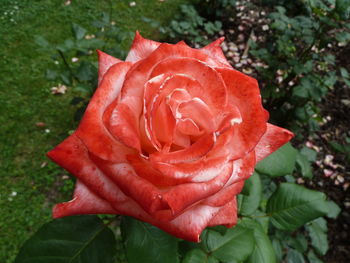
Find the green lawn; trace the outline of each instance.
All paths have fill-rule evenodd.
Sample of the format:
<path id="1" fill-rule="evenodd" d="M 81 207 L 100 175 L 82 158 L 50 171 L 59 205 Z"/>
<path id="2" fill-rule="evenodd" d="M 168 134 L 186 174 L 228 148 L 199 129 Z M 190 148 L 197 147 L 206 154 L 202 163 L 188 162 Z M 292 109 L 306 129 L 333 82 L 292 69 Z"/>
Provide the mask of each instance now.
<path id="1" fill-rule="evenodd" d="M 64 5 L 65 0 L 1 0 L 0 9 L 0 149 L 0 263 L 12 263 L 19 247 L 41 224 L 50 220 L 52 204 L 69 199 L 73 186 L 73 179 L 61 179 L 67 173 L 48 160 L 44 154 L 67 136 L 69 131 L 76 128 L 77 123 L 73 121 L 74 108 L 69 104 L 73 94 L 69 89 L 66 94 L 59 96 L 51 95 L 50 88 L 56 84 L 48 82 L 44 77 L 44 70 L 52 66 L 51 54 L 41 52 L 34 41 L 34 35 L 41 35 L 52 43 L 58 43 L 71 35 L 70 27 L 72 22 L 79 24 L 91 30 L 91 21 L 99 17 L 102 11 L 108 11 L 111 2 L 113 11 L 112 16 L 118 26 L 130 31 L 140 30 L 146 37 L 157 38 L 152 28 L 142 20 L 141 15 L 152 18 L 166 24 L 176 11 L 180 3 L 189 2 L 189 0 L 169 0 L 162 2 L 158 0 L 139 0 L 134 7 L 129 7 L 129 1 L 110 1 L 94 0 L 74 1 L 68 6 Z M 46 127 L 36 127 L 36 122 L 44 122 Z M 130 43 L 131 38 L 125 41 L 126 48 Z"/>

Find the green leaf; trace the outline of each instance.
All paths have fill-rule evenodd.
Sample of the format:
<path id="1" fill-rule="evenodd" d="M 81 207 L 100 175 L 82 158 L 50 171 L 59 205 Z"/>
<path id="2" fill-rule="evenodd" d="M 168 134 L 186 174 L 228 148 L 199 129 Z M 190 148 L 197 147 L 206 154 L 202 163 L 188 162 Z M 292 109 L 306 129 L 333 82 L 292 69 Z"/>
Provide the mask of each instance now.
<path id="1" fill-rule="evenodd" d="M 83 61 L 79 66 L 77 70 L 76 76 L 79 80 L 80 81 L 88 81 L 94 79 L 97 74 L 96 69 L 91 63 Z"/>
<path id="2" fill-rule="evenodd" d="M 315 254 L 313 250 L 310 250 L 307 255 L 308 259 L 310 263 L 323 263 L 323 261 L 318 258 Z"/>
<path id="3" fill-rule="evenodd" d="M 302 254 L 296 250 L 292 249 L 289 249 L 287 254 L 286 261 L 288 263 L 305 263 L 305 260 Z"/>
<path id="4" fill-rule="evenodd" d="M 253 252 L 250 256 L 246 262 L 249 263 L 276 263 L 276 256 L 271 241 L 268 236 L 264 232 L 260 224 L 256 222 L 253 220 L 246 218 L 245 218 L 239 222 L 240 225 L 244 227 L 252 229 L 254 234 L 255 244 Z"/>
<path id="5" fill-rule="evenodd" d="M 194 249 L 190 251 L 186 254 L 186 255 L 182 263 L 201 263 L 206 262 L 207 258 L 207 255 L 203 250 L 199 249 Z"/>
<path id="6" fill-rule="evenodd" d="M 240 195 L 238 195 L 239 213 L 243 215 L 250 215 L 256 211 L 259 206 L 261 200 L 262 194 L 262 185 L 259 174 L 255 173 L 253 173 L 253 174 L 249 179 L 245 181 L 243 190 L 242 191 Z"/>
<path id="7" fill-rule="evenodd" d="M 267 212 L 271 217 L 271 222 L 279 229 L 292 231 L 310 221 L 321 216 L 324 216 L 328 211 L 328 207 L 325 194 L 320 192 L 314 191 L 298 185 L 289 183 L 282 183 L 273 194 L 268 201 L 267 206 Z"/>
<path id="8" fill-rule="evenodd" d="M 286 243 L 287 243 L 289 247 L 291 247 L 295 249 L 301 253 L 304 253 L 307 249 L 308 245 L 308 241 L 306 240 L 305 236 L 301 234 L 297 234 L 297 236 L 295 237 L 290 235 L 285 238 L 284 238 Z"/>
<path id="9" fill-rule="evenodd" d="M 289 142 L 257 164 L 255 169 L 259 172 L 273 177 L 286 175 L 291 174 L 294 169 L 296 160 L 297 152 L 291 145 Z"/>
<path id="10" fill-rule="evenodd" d="M 327 232 L 327 224 L 325 219 L 323 218 L 317 218 L 319 219 L 313 221 L 310 225 L 306 226 L 307 231 L 308 230 L 311 240 L 312 245 L 318 254 L 323 255 L 325 255 L 328 250 L 329 246 L 328 247 Z"/>
<path id="11" fill-rule="evenodd" d="M 254 239 L 253 232 L 250 228 L 245 228 L 237 224 L 234 228 L 228 229 L 224 235 L 221 235 L 220 233 L 213 230 L 208 230 L 205 235 L 203 241 L 207 249 L 212 256 L 221 261 L 227 262 L 232 260 L 241 261 L 245 260 L 252 252 L 254 247 Z"/>
<path id="12" fill-rule="evenodd" d="M 193 249 L 187 253 L 182 263 L 218 263 L 219 261 L 215 258 L 214 257 L 207 254 L 207 253 L 200 249 Z"/>
<path id="13" fill-rule="evenodd" d="M 28 240 L 25 243 L 21 249 L 14 263 L 45 263 L 49 262 L 56 263 L 92 263 L 99 262 L 112 263 L 114 258 L 116 242 L 113 232 L 103 224 L 102 220 L 95 216 L 72 216 L 54 220 L 44 225 Z"/>
<path id="14" fill-rule="evenodd" d="M 308 89 L 304 88 L 306 87 L 302 85 L 298 85 L 293 88 L 293 93 L 292 95 L 297 97 L 304 98 L 308 98 L 309 96 Z"/>
<path id="15" fill-rule="evenodd" d="M 82 39 L 85 35 L 87 31 L 86 29 L 82 27 L 77 24 L 73 23 L 72 26 L 72 31 L 74 35 L 74 36 L 77 40 Z"/>
<path id="16" fill-rule="evenodd" d="M 311 149 L 307 147 L 303 147 L 300 151 L 300 153 L 306 157 L 307 157 L 308 161 L 312 162 L 316 161 L 317 153 L 316 151 Z"/>
<path id="17" fill-rule="evenodd" d="M 333 201 L 328 201 L 329 213 L 328 211 L 327 217 L 334 219 L 336 219 L 341 211 L 341 208 Z"/>
<path id="18" fill-rule="evenodd" d="M 297 167 L 299 168 L 302 176 L 310 179 L 313 177 L 312 168 L 310 163 L 306 156 L 300 153 L 298 153 L 296 160 Z"/>
<path id="19" fill-rule="evenodd" d="M 129 263 L 175 263 L 179 262 L 177 251 L 178 245 L 178 240 L 172 236 L 155 227 L 137 220 L 130 217 L 123 217 L 121 226 L 122 236 L 125 243 L 125 249 L 127 258 Z"/>
<path id="20" fill-rule="evenodd" d="M 282 258 L 283 258 L 283 254 L 281 242 L 277 239 L 273 239 L 272 241 L 272 245 L 274 249 L 276 257 L 277 257 L 277 261 L 280 262 L 281 262 Z"/>
<path id="21" fill-rule="evenodd" d="M 340 72 L 342 77 L 348 79 L 350 78 L 349 72 L 345 69 L 347 68 L 340 67 Z"/>
<path id="22" fill-rule="evenodd" d="M 346 43 L 347 42 L 350 40 L 350 33 L 348 32 L 342 31 L 344 32 L 341 32 L 337 33 L 335 37 L 337 41 Z"/>

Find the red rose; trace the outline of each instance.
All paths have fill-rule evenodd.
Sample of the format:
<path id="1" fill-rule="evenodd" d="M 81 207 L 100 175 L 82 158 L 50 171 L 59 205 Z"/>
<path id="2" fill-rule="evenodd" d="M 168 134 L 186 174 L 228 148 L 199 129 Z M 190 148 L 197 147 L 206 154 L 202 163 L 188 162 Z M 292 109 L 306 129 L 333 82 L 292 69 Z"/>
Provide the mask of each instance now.
<path id="1" fill-rule="evenodd" d="M 291 139 L 292 133 L 286 130 L 267 123 L 269 113 L 262 107 L 260 93 L 256 80 L 233 69 L 225 58 L 220 47 L 222 38 L 201 49 L 192 49 L 182 41 L 174 45 L 147 40 L 137 33 L 125 62 L 99 51 L 99 85 L 77 130 L 69 137 L 48 154 L 50 158 L 78 178 L 73 200 L 55 206 L 52 213 L 55 218 L 79 214 L 119 214 L 128 215 L 152 224 L 178 237 L 191 241 L 199 241 L 200 232 L 207 226 L 223 225 L 230 227 L 236 224 L 237 218 L 236 195 L 240 193 L 245 180 L 252 174 L 256 163 Z"/>

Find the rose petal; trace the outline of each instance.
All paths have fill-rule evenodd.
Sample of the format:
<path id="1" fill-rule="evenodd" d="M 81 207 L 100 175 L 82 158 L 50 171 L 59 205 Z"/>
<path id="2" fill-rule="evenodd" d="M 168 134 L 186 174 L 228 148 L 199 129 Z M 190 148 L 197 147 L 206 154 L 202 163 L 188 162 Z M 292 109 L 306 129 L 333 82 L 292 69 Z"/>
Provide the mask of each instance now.
<path id="1" fill-rule="evenodd" d="M 141 146 L 139 130 L 139 121 L 133 113 L 128 105 L 119 103 L 116 106 L 112 112 L 107 127 L 110 132 L 117 140 L 121 141 L 125 145 L 129 147 L 133 148 L 141 152 Z"/>
<path id="2" fill-rule="evenodd" d="M 122 190 L 124 194 L 136 201 L 147 213 L 152 214 L 156 211 L 168 208 L 166 203 L 163 202 L 162 197 L 161 191 L 153 185 L 148 181 L 137 175 L 130 164 L 126 163 L 114 164 L 103 160 L 94 156 L 90 156 L 94 162 L 103 172 L 106 175 Z"/>
<path id="3" fill-rule="evenodd" d="M 118 63 L 123 62 L 123 61 L 113 57 L 99 50 L 97 50 L 98 58 L 98 83 L 99 85 L 104 75 L 111 66 Z"/>
<path id="4" fill-rule="evenodd" d="M 170 224 L 165 225 L 164 229 L 177 237 L 190 241 L 195 242 L 200 242 L 200 235 L 205 228 L 207 227 L 210 222 L 216 215 L 221 208 L 216 207 L 212 207 L 198 204 L 184 213 L 180 215 L 170 222 Z"/>
<path id="5" fill-rule="evenodd" d="M 170 107 L 166 104 L 164 100 L 163 100 L 157 108 L 153 109 L 151 113 L 152 133 L 155 133 L 158 140 L 159 141 L 163 143 L 164 145 L 163 150 L 168 151 L 172 143 L 174 134 L 174 130 L 176 125 L 176 121 L 172 114 Z"/>
<path id="6" fill-rule="evenodd" d="M 208 224 L 208 226 L 212 226 L 223 225 L 229 228 L 232 227 L 237 224 L 237 204 L 236 197 L 233 197 L 233 200 L 229 202 L 225 205 L 221 207 L 217 214 L 212 218 Z"/>
<path id="7" fill-rule="evenodd" d="M 185 149 L 168 153 L 158 152 L 151 154 L 150 157 L 151 162 L 175 163 L 186 162 L 192 162 L 198 159 L 208 153 L 213 146 L 215 142 L 215 134 L 209 134 L 204 136 L 194 143 L 189 147 Z"/>
<path id="8" fill-rule="evenodd" d="M 241 192 L 244 185 L 244 181 L 240 181 L 236 182 L 238 183 L 234 183 L 227 187 L 225 187 L 215 194 L 202 201 L 201 203 L 207 205 L 214 207 L 219 207 L 223 206 L 228 203 L 237 195 Z"/>
<path id="9" fill-rule="evenodd" d="M 232 163 L 227 163 L 210 172 L 214 173 L 216 176 L 211 180 L 202 182 L 188 183 L 180 184 L 171 188 L 163 194 L 163 198 L 168 204 L 172 211 L 174 215 L 181 213 L 185 208 L 218 192 L 226 183 L 229 179 L 232 173 Z"/>
<path id="10" fill-rule="evenodd" d="M 99 170 L 97 166 L 93 163 L 85 146 L 81 140 L 74 133 L 66 139 L 54 149 L 48 153 L 48 157 L 79 179 L 92 191 L 101 198 L 105 200 L 115 208 L 127 201 L 127 197 L 121 192 L 117 185 Z"/>
<path id="11" fill-rule="evenodd" d="M 161 43 L 147 39 L 143 38 L 139 33 L 137 30 L 130 50 L 125 61 L 136 62 L 145 58 L 151 54 L 154 50 L 158 48 L 158 47 Z"/>
<path id="12" fill-rule="evenodd" d="M 75 134 L 82 140 L 89 150 L 91 152 L 103 159 L 118 162 L 126 160 L 125 156 L 133 152 L 132 150 L 124 146 L 124 145 L 113 138 L 103 123 L 103 116 L 104 112 L 110 103 L 117 98 L 124 80 L 124 77 L 131 65 L 130 63 L 122 62 L 112 66 L 105 75 L 99 87 L 92 98 L 80 124 Z"/>
<path id="13" fill-rule="evenodd" d="M 154 115 L 155 107 L 158 108 L 159 102 L 155 105 L 156 101 L 160 95 L 162 89 L 165 81 L 169 78 L 169 74 L 163 74 L 153 78 L 146 82 L 144 86 L 145 90 L 144 89 L 143 108 L 143 112 L 145 124 L 145 131 L 148 138 L 150 142 L 151 142 L 155 149 L 160 150 L 161 146 L 157 138 L 155 133 L 155 129 L 153 129 L 153 122 L 150 118 Z"/>
<path id="14" fill-rule="evenodd" d="M 211 110 L 208 105 L 205 104 L 201 99 L 197 98 L 194 98 L 189 101 L 181 103 L 178 108 L 178 112 L 181 114 L 181 118 L 188 118 L 192 120 L 198 125 L 202 127 L 206 132 L 211 133 L 209 132 L 214 132 L 217 126 L 214 116 Z"/>
<path id="15" fill-rule="evenodd" d="M 256 80 L 237 71 L 223 68 L 218 68 L 217 71 L 220 72 L 227 86 L 227 90 L 229 99 L 229 104 L 237 106 L 242 117 L 242 121 L 239 125 L 240 136 L 239 140 L 245 149 L 245 153 L 250 152 L 256 145 L 265 132 L 266 130 L 266 124 L 268 117 L 268 113 L 262 106 L 259 88 Z"/>
<path id="16" fill-rule="evenodd" d="M 217 39 L 201 49 L 201 51 L 202 51 L 221 63 L 220 67 L 222 67 L 233 68 L 227 60 L 221 48 L 221 45 L 225 38 L 224 37 L 220 37 L 222 38 Z"/>
<path id="17" fill-rule="evenodd" d="M 203 135 L 204 131 L 200 129 L 197 125 L 192 119 L 188 118 L 183 118 L 179 120 L 177 120 L 177 122 L 176 127 L 178 131 L 185 135 L 198 136 Z"/>
<path id="18" fill-rule="evenodd" d="M 152 77 L 165 73 L 172 74 L 184 74 L 189 75 L 193 78 L 200 83 L 201 86 L 205 87 L 205 92 L 201 94 L 202 95 L 198 97 L 203 100 L 215 114 L 221 112 L 223 107 L 225 107 L 227 103 L 227 95 L 226 86 L 220 74 L 219 74 L 211 67 L 200 61 L 196 59 L 190 58 L 169 58 L 158 63 L 158 64 L 153 70 L 151 76 Z"/>
<path id="19" fill-rule="evenodd" d="M 58 218 L 66 216 L 85 214 L 118 214 L 117 210 L 112 207 L 108 202 L 92 192 L 79 180 L 77 180 L 74 193 L 74 197 L 71 201 L 58 204 L 54 206 L 53 211 L 53 217 Z"/>
<path id="20" fill-rule="evenodd" d="M 261 139 L 257 145 L 255 149 L 257 161 L 258 162 L 265 158 L 283 145 L 289 141 L 294 137 L 293 133 L 287 130 L 268 123 L 266 132 Z"/>

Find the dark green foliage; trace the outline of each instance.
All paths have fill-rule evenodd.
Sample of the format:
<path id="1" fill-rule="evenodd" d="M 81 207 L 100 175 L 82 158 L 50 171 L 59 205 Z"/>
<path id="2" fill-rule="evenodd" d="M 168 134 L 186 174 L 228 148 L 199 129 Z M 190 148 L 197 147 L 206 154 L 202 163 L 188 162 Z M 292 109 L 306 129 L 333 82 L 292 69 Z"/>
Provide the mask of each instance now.
<path id="1" fill-rule="evenodd" d="M 62 263 L 77 263 L 81 262 L 88 263 L 113 263 L 115 252 L 115 237 L 112 231 L 103 224 L 102 220 L 95 216 L 73 216 L 51 221 L 40 228 L 22 247 L 14 263 L 45 263 L 49 262 Z"/>
<path id="2" fill-rule="evenodd" d="M 318 129 L 318 124 L 321 120 L 317 104 L 322 100 L 338 80 L 349 86 L 348 75 L 345 69 L 337 72 L 333 46 L 345 46 L 350 40 L 349 28 L 344 27 L 345 19 L 344 10 L 349 10 L 349 3 L 346 4 L 342 1 L 326 1 L 316 0 L 314 1 L 296 1 L 288 3 L 281 1 L 273 1 L 275 11 L 269 14 L 272 32 L 263 44 L 252 42 L 251 54 L 263 61 L 270 67 L 260 69 L 260 74 L 265 79 L 264 96 L 268 101 L 268 108 L 281 110 L 281 114 L 272 116 L 276 122 L 290 125 L 295 131 L 299 131 L 301 127 L 306 127 L 311 131 Z M 283 71 L 283 81 L 278 84 L 274 78 L 277 69 Z M 276 93 L 276 86 L 280 92 Z"/>
<path id="3" fill-rule="evenodd" d="M 179 263 L 177 252 L 178 246 L 178 240 L 174 237 L 155 227 L 137 220 L 130 217 L 123 217 L 121 228 L 124 244 L 126 256 L 129 263 L 137 263 L 141 262 L 148 263 Z"/>

